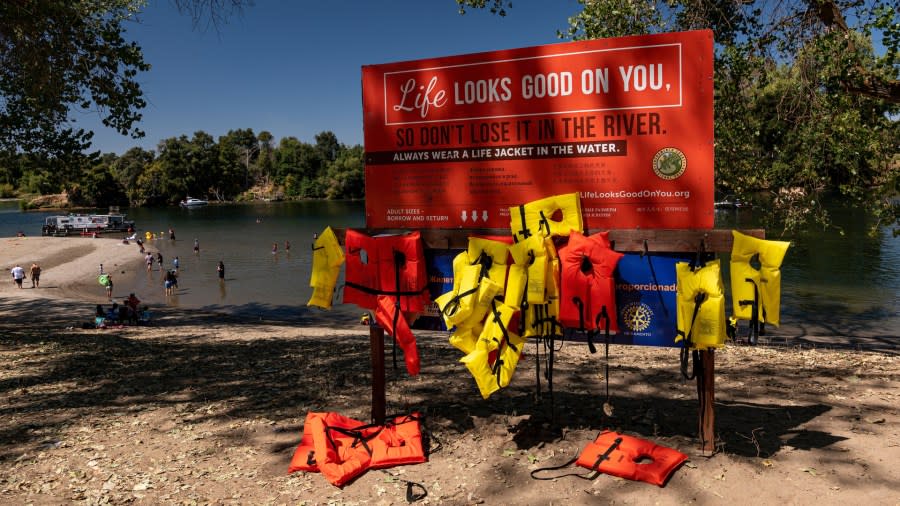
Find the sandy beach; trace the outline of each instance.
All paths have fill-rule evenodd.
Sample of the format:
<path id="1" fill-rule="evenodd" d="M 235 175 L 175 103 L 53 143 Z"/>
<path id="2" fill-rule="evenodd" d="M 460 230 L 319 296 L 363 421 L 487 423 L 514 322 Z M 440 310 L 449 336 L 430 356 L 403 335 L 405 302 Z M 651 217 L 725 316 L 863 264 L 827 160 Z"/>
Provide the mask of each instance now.
<path id="1" fill-rule="evenodd" d="M 0 504 L 405 504 L 408 482 L 428 494 L 416 504 L 899 504 L 900 418 L 900 355 L 898 351 L 799 346 L 790 343 L 753 347 L 730 345 L 716 354 L 716 421 L 718 454 L 701 458 L 696 450 L 697 404 L 695 383 L 680 379 L 677 350 L 619 346 L 611 347 L 609 387 L 616 416 L 604 419 L 601 408 L 606 390 L 602 352 L 591 356 L 583 344 L 565 343 L 555 356 L 553 410 L 543 378 L 541 400 L 535 397 L 535 343 L 528 344 L 512 384 L 485 402 L 443 332 L 416 332 L 423 370 L 416 378 L 388 369 L 388 413 L 423 412 L 431 451 L 428 463 L 368 472 L 342 489 L 331 486 L 320 474 L 285 474 L 308 411 L 333 411 L 365 421 L 370 416 L 371 376 L 367 327 L 333 317 L 330 313 L 303 309 L 294 320 L 259 319 L 156 306 L 152 326 L 82 330 L 96 303 L 106 303 L 105 292 L 96 280 L 99 263 L 123 281 L 144 268 L 136 246 L 102 238 L 0 238 L 0 267 L 7 269 L 0 296 Z M 569 476 L 543 482 L 530 478 L 533 469 L 563 464 L 607 427 L 680 450 L 691 456 L 663 488 L 603 475 L 589 482 Z M 16 288 L 8 271 L 17 263 L 27 269 L 35 261 L 43 267 L 40 289 Z M 124 281 L 113 295 L 118 300 L 128 295 Z M 583 473 L 585 469 L 571 468 L 558 473 Z"/>
<path id="2" fill-rule="evenodd" d="M 124 245 L 121 240 L 106 239 L 45 237 L 15 237 L 0 239 L 0 266 L 4 269 L 8 282 L 0 283 L 0 297 L 13 296 L 21 298 L 62 298 L 93 304 L 108 302 L 104 287 L 98 283 L 99 267 L 102 263 L 105 271 L 110 274 L 114 282 L 113 300 L 121 300 L 129 295 L 130 278 L 136 275 L 143 266 L 143 259 L 134 240 Z M 34 262 L 42 268 L 40 287 L 32 290 L 30 277 L 19 290 L 8 273 L 16 265 L 20 265 L 28 272 Z"/>

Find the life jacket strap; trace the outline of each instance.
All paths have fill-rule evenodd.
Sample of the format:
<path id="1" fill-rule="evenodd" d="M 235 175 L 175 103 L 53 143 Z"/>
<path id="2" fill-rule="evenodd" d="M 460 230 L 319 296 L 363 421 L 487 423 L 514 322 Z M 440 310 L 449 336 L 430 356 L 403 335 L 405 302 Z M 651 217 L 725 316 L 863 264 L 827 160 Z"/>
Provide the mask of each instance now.
<path id="1" fill-rule="evenodd" d="M 522 230 L 516 233 L 517 235 L 521 235 L 523 240 L 526 239 L 532 235 L 526 224 L 525 209 L 524 205 L 518 206 L 521 223 Z M 516 236 L 513 237 L 518 240 Z"/>
<path id="2" fill-rule="evenodd" d="M 607 449 L 604 453 L 598 456 L 598 457 L 592 466 L 591 469 L 599 473 L 599 466 L 604 460 L 608 460 L 613 451 L 615 451 L 623 441 L 622 437 L 617 437 L 611 445 Z"/>
<path id="3" fill-rule="evenodd" d="M 692 335 L 694 324 L 702 304 L 708 299 L 708 295 L 704 292 L 700 292 L 695 296 L 694 303 L 694 309 L 689 328 L 686 335 L 684 331 L 678 331 L 678 335 L 683 336 L 684 340 L 683 346 L 680 352 L 680 367 L 683 377 L 688 380 L 694 379 L 698 372 L 699 354 L 697 350 L 693 350 L 692 356 L 693 358 L 693 372 L 688 375 L 688 351 L 693 348 Z"/>

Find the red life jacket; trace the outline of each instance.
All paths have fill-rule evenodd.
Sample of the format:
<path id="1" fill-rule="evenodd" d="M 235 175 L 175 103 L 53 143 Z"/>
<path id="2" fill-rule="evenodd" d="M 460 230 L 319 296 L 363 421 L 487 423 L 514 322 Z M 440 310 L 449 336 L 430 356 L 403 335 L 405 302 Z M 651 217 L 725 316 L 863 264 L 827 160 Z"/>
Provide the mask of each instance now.
<path id="1" fill-rule="evenodd" d="M 398 465 L 422 463 L 427 461 L 422 440 L 420 423 L 421 415 L 415 412 L 409 415 L 396 416 L 387 421 L 377 438 L 371 442 L 372 452 L 370 468 L 386 468 Z"/>
<path id="2" fill-rule="evenodd" d="M 420 363 L 415 335 L 413 335 L 405 318 L 395 302 L 395 297 L 380 294 L 377 298 L 377 306 L 375 312 L 375 317 L 378 324 L 394 337 L 403 351 L 405 364 L 410 375 L 415 377 L 420 371 Z"/>
<path id="3" fill-rule="evenodd" d="M 287 473 L 298 471 L 320 472 L 334 485 L 341 487 L 370 468 L 385 468 L 399 465 L 426 462 L 419 423 L 421 418 L 418 413 L 393 417 L 383 425 L 367 424 L 332 412 L 326 413 L 308 412 L 301 441 L 294 453 Z"/>
<path id="4" fill-rule="evenodd" d="M 368 440 L 377 435 L 377 429 L 336 413 L 329 413 L 324 417 L 313 421 L 313 439 L 317 464 L 321 473 L 334 485 L 340 487 L 360 475 L 368 469 L 371 458 L 371 449 L 368 445 Z"/>
<path id="5" fill-rule="evenodd" d="M 353 303 L 367 309 L 376 310 L 378 295 L 388 295 L 399 298 L 401 310 L 411 312 L 422 312 L 429 298 L 423 245 L 418 231 L 409 234 L 373 237 L 348 229 L 345 236 L 346 260 L 345 283 L 343 301 L 347 303 Z"/>
<path id="6" fill-rule="evenodd" d="M 575 463 L 583 467 L 626 479 L 640 481 L 663 486 L 675 469 L 687 460 L 688 456 L 671 448 L 658 445 L 650 441 L 609 431 L 602 431 L 594 441 L 588 444 Z M 651 462 L 641 463 L 649 458 Z"/>
<path id="7" fill-rule="evenodd" d="M 617 332 L 617 316 L 615 300 L 615 287 L 613 274 L 618 262 L 624 255 L 612 250 L 606 233 L 585 236 L 573 230 L 566 245 L 558 250 L 561 264 L 561 289 L 559 313 L 559 319 L 564 326 L 581 330 L 603 330 L 605 326 L 604 317 L 608 318 L 610 332 Z"/>
<path id="8" fill-rule="evenodd" d="M 312 412 L 308 412 L 304 425 L 304 431 L 300 442 L 293 455 L 288 471 L 289 474 L 298 471 L 315 472 L 319 472 L 315 457 L 315 451 L 312 432 L 312 419 L 324 417 L 327 413 Z"/>

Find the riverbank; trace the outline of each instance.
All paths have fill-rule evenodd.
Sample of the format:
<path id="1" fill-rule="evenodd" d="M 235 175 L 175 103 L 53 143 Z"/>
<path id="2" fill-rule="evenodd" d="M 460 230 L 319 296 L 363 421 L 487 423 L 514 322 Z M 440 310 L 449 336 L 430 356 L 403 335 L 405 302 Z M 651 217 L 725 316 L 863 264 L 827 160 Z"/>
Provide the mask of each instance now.
<path id="1" fill-rule="evenodd" d="M 102 503 L 321 504 L 406 504 L 406 480 L 421 484 L 428 495 L 420 504 L 593 504 L 599 501 L 644 504 L 728 503 L 739 504 L 895 504 L 900 472 L 900 355 L 859 350 L 729 346 L 716 353 L 716 425 L 720 452 L 710 459 L 696 456 L 697 403 L 695 385 L 680 378 L 677 350 L 615 346 L 611 348 L 609 386 L 616 417 L 604 420 L 601 407 L 606 398 L 602 356 L 589 354 L 583 344 L 566 344 L 555 354 L 553 420 L 545 381 L 542 377 L 543 402 L 535 403 L 535 344 L 529 343 L 511 385 L 485 402 L 443 333 L 416 332 L 423 368 L 418 378 L 388 370 L 387 412 L 423 412 L 431 439 L 429 463 L 369 472 L 341 490 L 316 474 L 285 474 L 308 411 L 335 411 L 364 421 L 369 418 L 371 387 L 367 328 L 320 311 L 300 311 L 289 321 L 166 307 L 155 308 L 153 326 L 98 330 L 79 327 L 91 316 L 92 297 L 105 298 L 96 280 L 97 263 L 112 264 L 122 276 L 144 268 L 135 247 L 101 239 L 13 238 L 0 241 L 0 266 L 39 260 L 46 268 L 41 289 L 16 289 L 9 277 L 0 286 L 0 460 L 0 502 L 14 504 Z M 532 480 L 531 470 L 564 463 L 607 426 L 687 452 L 692 460 L 677 470 L 665 488 L 603 476 L 589 482 L 566 476 L 549 482 Z"/>

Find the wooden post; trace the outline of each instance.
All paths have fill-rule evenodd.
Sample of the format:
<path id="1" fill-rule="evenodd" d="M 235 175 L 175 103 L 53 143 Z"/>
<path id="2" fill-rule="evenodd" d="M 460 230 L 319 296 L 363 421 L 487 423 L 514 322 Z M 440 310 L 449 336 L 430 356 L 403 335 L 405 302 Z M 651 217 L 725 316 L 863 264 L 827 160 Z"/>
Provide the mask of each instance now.
<path id="1" fill-rule="evenodd" d="M 699 450 L 702 456 L 712 456 L 715 452 L 715 416 L 714 412 L 715 392 L 714 380 L 715 376 L 715 349 L 699 351 L 702 373 L 697 375 L 699 403 L 699 436 L 700 444 Z"/>
<path id="2" fill-rule="evenodd" d="M 370 342 L 372 373 L 372 398 L 371 415 L 373 423 L 383 425 L 386 417 L 385 372 L 384 343 L 384 329 L 379 326 L 373 321 L 370 325 Z"/>

